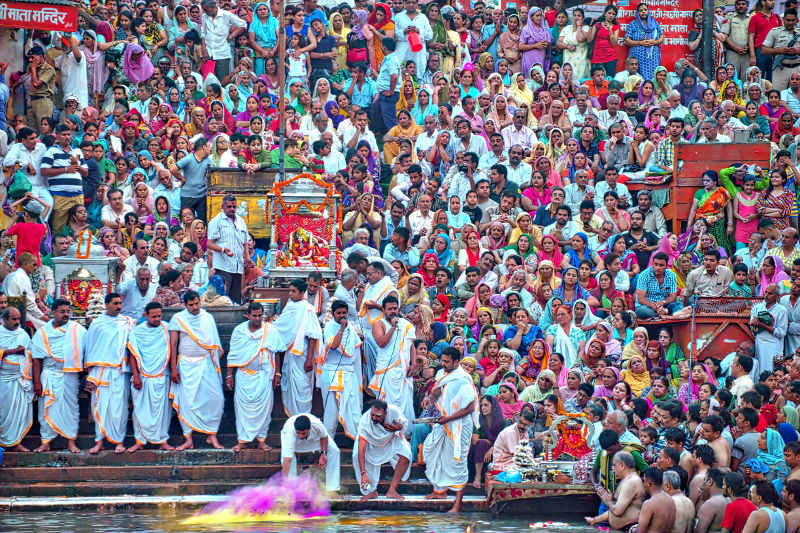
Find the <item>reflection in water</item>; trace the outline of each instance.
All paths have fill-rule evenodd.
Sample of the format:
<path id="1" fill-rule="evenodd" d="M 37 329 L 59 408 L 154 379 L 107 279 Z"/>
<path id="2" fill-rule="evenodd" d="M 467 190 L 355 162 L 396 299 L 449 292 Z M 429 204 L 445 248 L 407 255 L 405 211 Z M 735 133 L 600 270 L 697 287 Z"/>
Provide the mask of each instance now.
<path id="1" fill-rule="evenodd" d="M 90 511 L 0 514 L 0 531 L 4 533 L 153 533 L 213 532 L 226 533 L 464 533 L 480 533 L 536 531 L 568 532 L 573 533 L 598 531 L 585 525 L 576 523 L 574 516 L 565 519 L 557 516 L 520 518 L 504 517 L 491 521 L 488 514 L 467 514 L 455 516 L 445 514 L 364 512 L 335 514 L 330 517 L 305 522 L 268 524 L 260 523 L 251 525 L 239 524 L 231 526 L 185 526 L 180 523 L 194 514 L 193 510 L 179 509 L 147 510 L 103 513 Z M 552 520 L 559 521 L 572 521 L 572 526 L 558 529 L 532 530 L 528 526 L 535 521 Z"/>

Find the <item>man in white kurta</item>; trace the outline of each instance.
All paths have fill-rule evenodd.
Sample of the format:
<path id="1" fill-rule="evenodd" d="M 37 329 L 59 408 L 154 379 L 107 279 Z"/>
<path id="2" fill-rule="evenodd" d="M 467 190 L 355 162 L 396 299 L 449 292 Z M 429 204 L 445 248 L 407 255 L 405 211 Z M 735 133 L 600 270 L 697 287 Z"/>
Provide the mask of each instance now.
<path id="1" fill-rule="evenodd" d="M 775 355 L 784 356 L 784 340 L 788 327 L 788 314 L 786 308 L 778 303 L 779 287 L 775 284 L 770 284 L 764 290 L 764 301 L 754 304 L 751 309 L 751 326 L 759 328 L 755 338 L 756 350 L 756 357 L 759 361 L 761 370 L 774 370 L 774 364 L 773 359 Z M 767 325 L 759 319 L 759 313 L 769 313 L 772 317 L 772 325 Z"/>
<path id="2" fill-rule="evenodd" d="M 411 60 L 421 68 L 427 64 L 428 55 L 425 44 L 433 39 L 433 32 L 429 22 L 426 16 L 418 10 L 418 0 L 405 0 L 404 4 L 406 11 L 397 14 L 395 18 L 395 38 L 397 42 L 397 47 L 395 52 L 402 66 L 406 60 Z M 411 31 L 417 31 L 422 45 L 421 51 L 416 52 L 412 52 L 408 37 Z M 409 30 L 409 28 L 415 28 L 415 30 Z"/>
<path id="3" fill-rule="evenodd" d="M 347 321 L 349 305 L 345 302 L 336 299 L 331 306 L 332 319 L 326 324 L 323 332 L 324 344 L 322 359 L 322 392 L 324 408 L 324 424 L 330 436 L 335 436 L 337 427 L 341 422 L 345 434 L 354 441 L 362 411 L 361 361 L 361 340 L 355 327 Z"/>
<path id="4" fill-rule="evenodd" d="M 372 326 L 375 322 L 383 317 L 383 309 L 382 304 L 385 297 L 392 296 L 399 299 L 399 294 L 395 286 L 386 274 L 385 266 L 379 262 L 369 263 L 366 269 L 366 276 L 369 284 L 359 294 L 357 304 L 359 311 L 360 328 L 364 337 L 364 343 L 365 363 L 362 376 L 367 384 L 371 381 L 375 373 L 378 347 L 372 333 Z"/>
<path id="5" fill-rule="evenodd" d="M 303 280 L 292 280 L 289 289 L 289 301 L 278 317 L 272 323 L 286 348 L 284 356 L 280 381 L 283 403 L 287 416 L 293 416 L 311 411 L 315 372 L 314 367 L 319 349 L 319 342 L 322 338 L 322 331 L 313 308 L 303 297 L 307 287 Z"/>
<path id="6" fill-rule="evenodd" d="M 146 443 L 158 444 L 160 449 L 167 450 L 175 449 L 168 443 L 172 409 L 169 396 L 170 388 L 170 376 L 168 370 L 170 359 L 170 337 L 166 323 L 162 322 L 162 305 L 150 302 L 144 307 L 144 315 L 146 320 L 133 329 L 128 340 L 129 362 L 132 373 L 132 385 L 131 394 L 133 406 L 133 421 L 134 435 L 136 442 L 128 451 L 132 452 L 143 448 Z"/>
<path id="7" fill-rule="evenodd" d="M 288 418 L 281 432 L 282 475 L 285 477 L 290 476 L 296 476 L 297 466 L 296 452 L 320 452 L 319 467 L 326 469 L 326 490 L 330 492 L 340 491 L 340 451 L 333 439 L 328 434 L 322 422 L 316 417 L 310 414 L 299 414 Z"/>
<path id="8" fill-rule="evenodd" d="M 791 358 L 800 346 L 800 278 L 793 281 L 789 294 L 785 294 L 781 296 L 780 301 L 781 305 L 787 310 L 787 321 L 788 319 L 787 333 L 784 340 L 784 355 Z"/>
<path id="9" fill-rule="evenodd" d="M 207 442 L 215 448 L 222 449 L 216 436 L 223 413 L 224 401 L 219 361 L 223 353 L 217 328 L 213 316 L 201 309 L 200 297 L 196 291 L 190 291 L 184 294 L 184 302 L 186 309 L 173 316 L 168 327 L 170 334 L 170 363 L 172 384 L 170 394 L 186 440 L 177 450 L 193 449 L 193 439 L 191 434 L 195 431 L 207 434 Z"/>
<path id="10" fill-rule="evenodd" d="M 234 390 L 234 401 L 238 444 L 232 449 L 236 453 L 245 448 L 248 443 L 256 440 L 260 449 L 268 452 L 272 448 L 265 443 L 271 421 L 274 399 L 273 388 L 277 387 L 276 374 L 276 352 L 287 350 L 286 346 L 281 340 L 276 328 L 271 324 L 263 322 L 263 309 L 259 303 L 250 303 L 245 314 L 246 321 L 238 325 L 232 332 L 227 360 L 227 374 L 225 382 L 227 387 Z M 232 372 L 237 369 L 235 379 Z"/>
<path id="11" fill-rule="evenodd" d="M 407 480 L 410 474 L 411 450 L 409 443 L 402 435 L 407 432 L 409 421 L 397 407 L 377 399 L 372 405 L 371 409 L 363 414 L 358 425 L 358 438 L 353 449 L 353 462 L 356 478 L 359 482 L 362 495 L 361 501 L 365 501 L 378 497 L 377 488 L 380 478 L 382 464 L 390 463 L 395 471 L 386 497 L 400 500 L 404 499 L 397 491 L 398 482 Z"/>
<path id="12" fill-rule="evenodd" d="M 368 386 L 369 392 L 377 398 L 397 407 L 402 411 L 407 419 L 414 420 L 413 396 L 413 383 L 411 377 L 417 369 L 416 353 L 413 343 L 414 328 L 412 324 L 399 316 L 399 303 L 395 297 L 391 296 L 383 300 L 384 316 L 373 325 L 373 334 L 377 347 L 376 372 Z M 407 427 L 404 434 L 408 439 L 411 435 L 411 428 Z"/>
<path id="13" fill-rule="evenodd" d="M 327 311 L 330 295 L 326 288 L 322 286 L 323 278 L 319 272 L 312 272 L 306 279 L 307 288 L 304 295 L 305 300 L 313 307 L 321 325 Z"/>
<path id="14" fill-rule="evenodd" d="M 36 332 L 31 342 L 31 352 L 33 360 L 33 374 L 34 392 L 38 397 L 38 415 L 40 426 L 41 445 L 34 451 L 41 452 L 50 450 L 50 442 L 60 435 L 68 440 L 68 451 L 75 453 L 82 451 L 76 446 L 79 424 L 79 405 L 78 398 L 80 382 L 79 375 L 83 368 L 84 354 L 87 330 L 76 322 L 70 320 L 71 305 L 68 301 L 60 299 L 53 302 L 52 308 L 53 319 Z"/>
<path id="15" fill-rule="evenodd" d="M 30 337 L 20 325 L 20 312 L 15 308 L 6 308 L 2 314 L 3 323 L 0 327 L 0 445 L 4 448 L 10 448 L 15 451 L 26 452 L 30 450 L 21 445 L 21 441 L 30 429 L 33 419 L 33 400 L 32 365 L 29 351 Z"/>
<path id="16" fill-rule="evenodd" d="M 130 383 L 130 368 L 128 363 L 127 350 L 128 337 L 135 324 L 134 320 L 121 314 L 122 300 L 117 293 L 109 293 L 105 298 L 106 312 L 94 319 L 90 325 L 86 335 L 85 366 L 89 371 L 87 389 L 93 392 L 91 403 L 94 417 L 96 434 L 95 439 L 96 445 L 90 449 L 88 453 L 97 453 L 102 450 L 104 438 L 116 445 L 115 453 L 123 453 L 126 449 L 123 443 L 126 434 L 129 411 Z"/>
<path id="17" fill-rule="evenodd" d="M 19 259 L 20 268 L 9 274 L 3 282 L 3 292 L 10 297 L 15 297 L 26 296 L 26 320 L 32 323 L 35 329 L 40 329 L 45 323 L 44 316 L 41 310 L 36 303 L 36 298 L 37 294 L 32 288 L 31 282 L 29 277 L 37 267 L 38 263 L 36 257 L 31 254 L 22 254 Z M 27 262 L 23 263 L 24 258 L 28 258 Z"/>
<path id="18" fill-rule="evenodd" d="M 425 499 L 445 499 L 448 488 L 456 492 L 456 499 L 452 512 L 460 512 L 464 489 L 468 481 L 467 459 L 470 447 L 473 427 L 478 424 L 477 411 L 477 394 L 471 377 L 460 365 L 461 354 L 456 348 L 448 347 L 443 350 L 441 360 L 443 368 L 437 374 L 433 392 L 421 402 L 424 410 L 434 404 L 442 415 L 425 440 L 423 445 L 422 456 L 427 466 L 426 476 L 433 486 L 433 492 Z"/>

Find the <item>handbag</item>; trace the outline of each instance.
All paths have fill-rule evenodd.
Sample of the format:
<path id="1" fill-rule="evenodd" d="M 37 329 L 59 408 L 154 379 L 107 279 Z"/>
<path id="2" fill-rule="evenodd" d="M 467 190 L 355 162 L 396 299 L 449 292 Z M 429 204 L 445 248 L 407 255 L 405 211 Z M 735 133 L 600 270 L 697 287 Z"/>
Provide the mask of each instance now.
<path id="1" fill-rule="evenodd" d="M 367 59 L 367 49 L 365 48 L 349 49 L 346 56 L 346 65 L 351 66 L 359 62 L 365 62 Z"/>
<path id="2" fill-rule="evenodd" d="M 32 191 L 32 186 L 29 180 L 21 171 L 17 170 L 13 176 L 12 182 L 8 188 L 8 195 L 13 198 L 17 199 L 25 196 L 26 193 Z"/>

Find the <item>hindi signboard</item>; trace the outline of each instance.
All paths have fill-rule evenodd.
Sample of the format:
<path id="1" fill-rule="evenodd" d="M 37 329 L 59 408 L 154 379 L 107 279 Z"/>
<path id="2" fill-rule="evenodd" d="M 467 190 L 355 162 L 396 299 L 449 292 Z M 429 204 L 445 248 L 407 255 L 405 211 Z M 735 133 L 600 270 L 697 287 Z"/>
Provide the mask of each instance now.
<path id="1" fill-rule="evenodd" d="M 73 32 L 77 30 L 77 20 L 78 12 L 76 7 L 64 5 L 7 1 L 0 1 L 0 27 L 35 29 L 66 32 Z"/>

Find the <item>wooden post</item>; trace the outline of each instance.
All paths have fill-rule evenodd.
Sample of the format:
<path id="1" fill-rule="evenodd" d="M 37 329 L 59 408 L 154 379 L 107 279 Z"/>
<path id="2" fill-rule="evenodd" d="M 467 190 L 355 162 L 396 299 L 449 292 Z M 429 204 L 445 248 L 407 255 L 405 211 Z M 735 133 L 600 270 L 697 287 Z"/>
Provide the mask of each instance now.
<path id="1" fill-rule="evenodd" d="M 714 0 L 703 0 L 703 23 L 702 56 L 703 70 L 709 80 L 713 80 L 715 75 L 713 71 L 713 64 L 714 58 L 712 57 L 714 33 Z"/>
<path id="2" fill-rule="evenodd" d="M 279 52 L 279 56 L 277 60 L 279 75 L 279 98 L 278 107 L 280 124 L 278 129 L 279 135 L 279 162 L 278 181 L 285 181 L 285 163 L 284 159 L 285 145 L 285 83 L 286 71 L 284 62 L 286 38 L 285 37 L 285 18 L 284 14 L 285 6 L 285 0 L 281 0 L 280 5 L 280 14 L 278 38 Z M 273 242 L 275 238 L 273 235 Z"/>

